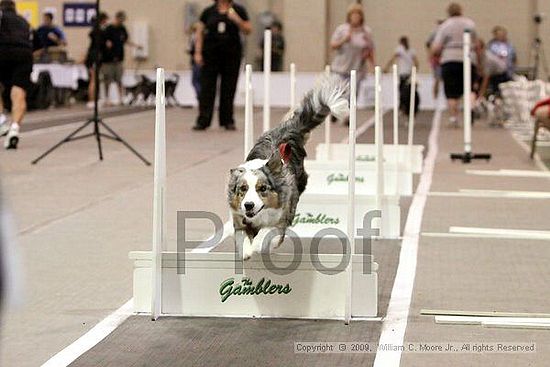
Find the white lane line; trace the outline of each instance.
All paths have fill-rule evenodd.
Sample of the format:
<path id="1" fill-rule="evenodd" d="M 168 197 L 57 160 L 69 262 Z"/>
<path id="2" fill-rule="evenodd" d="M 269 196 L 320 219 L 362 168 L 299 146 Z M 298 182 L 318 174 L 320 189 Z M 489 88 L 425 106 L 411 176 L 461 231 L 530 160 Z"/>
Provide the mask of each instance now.
<path id="1" fill-rule="evenodd" d="M 536 324 L 543 324 L 547 325 L 550 324 L 550 318 L 517 317 L 483 317 L 461 316 L 435 316 L 434 319 L 435 323 L 439 324 L 462 325 L 481 325 L 486 323 L 503 324 L 525 323 Z"/>
<path id="2" fill-rule="evenodd" d="M 358 137 L 365 133 L 368 129 L 374 126 L 375 119 L 375 115 L 373 115 L 362 124 L 356 129 L 356 136 Z M 347 144 L 349 141 L 349 137 L 347 136 L 342 140 L 341 144 Z M 382 109 L 382 118 L 389 110 L 385 109 Z"/>
<path id="3" fill-rule="evenodd" d="M 530 239 L 546 239 L 550 240 L 550 231 L 540 230 L 507 229 L 503 228 L 491 228 L 469 227 L 453 226 L 449 228 L 449 233 L 466 234 L 478 234 L 485 235 L 506 236 L 507 238 Z"/>
<path id="4" fill-rule="evenodd" d="M 466 173 L 472 175 L 488 176 L 511 177 L 522 177 L 545 178 L 550 178 L 550 172 L 530 170 L 510 170 L 503 169 L 499 170 L 466 170 Z"/>
<path id="5" fill-rule="evenodd" d="M 522 199 L 550 199 L 550 192 L 536 191 L 519 191 L 497 190 L 480 190 L 466 189 L 462 189 L 457 192 L 430 192 L 428 196 L 449 197 L 462 197 L 485 198 L 499 198 Z"/>
<path id="6" fill-rule="evenodd" d="M 85 334 L 44 363 L 41 367 L 62 367 L 67 366 L 84 353 L 89 350 L 110 334 L 114 330 L 132 314 L 133 306 L 133 299 L 131 299 L 113 313 L 96 325 Z"/>
<path id="7" fill-rule="evenodd" d="M 526 238 L 518 236 L 503 234 L 487 234 L 465 233 L 457 233 L 435 232 L 422 232 L 422 237 L 443 238 L 451 238 L 474 239 L 494 239 L 513 240 L 522 239 L 535 240 L 548 241 L 548 238 L 540 238 L 534 237 Z"/>
<path id="8" fill-rule="evenodd" d="M 423 172 L 416 192 L 409 210 L 405 227 L 403 240 L 400 253 L 399 262 L 388 308 L 387 315 L 383 323 L 379 344 L 403 345 L 411 302 L 417 263 L 418 246 L 423 213 L 429 191 L 431 186 L 436 157 L 438 152 L 438 138 L 442 111 L 438 108 L 435 112 L 428 144 L 428 153 L 425 159 Z M 384 350 L 377 352 L 373 367 L 398 367 L 401 359 L 401 351 Z"/>

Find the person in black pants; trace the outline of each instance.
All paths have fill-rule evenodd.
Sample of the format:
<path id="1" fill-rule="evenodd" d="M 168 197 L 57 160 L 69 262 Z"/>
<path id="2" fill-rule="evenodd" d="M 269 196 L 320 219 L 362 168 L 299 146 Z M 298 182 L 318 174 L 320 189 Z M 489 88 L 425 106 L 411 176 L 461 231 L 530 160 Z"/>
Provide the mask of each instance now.
<path id="1" fill-rule="evenodd" d="M 16 149 L 19 141 L 19 130 L 25 113 L 27 108 L 26 101 L 26 92 L 30 86 L 30 76 L 33 64 L 31 34 L 30 27 L 26 20 L 22 17 L 16 14 L 15 2 L 11 0 L 2 0 L 0 3 L 0 84 L 3 85 L 5 97 L 11 99 L 12 109 L 12 121 L 3 121 L 0 125 L 0 136 L 6 135 L 3 146 L 7 149 Z M 0 113 L 4 105 L 0 102 Z"/>
<path id="2" fill-rule="evenodd" d="M 201 65 L 201 88 L 199 98 L 199 113 L 194 130 L 205 130 L 210 126 L 213 114 L 218 75 L 221 77 L 219 111 L 220 125 L 229 130 L 235 130 L 235 122 L 233 116 L 233 103 L 238 80 L 243 48 L 241 41 L 240 33 L 249 34 L 252 29 L 246 9 L 230 0 L 215 0 L 215 4 L 205 9 L 201 14 L 197 34 L 194 57 L 196 64 Z"/>

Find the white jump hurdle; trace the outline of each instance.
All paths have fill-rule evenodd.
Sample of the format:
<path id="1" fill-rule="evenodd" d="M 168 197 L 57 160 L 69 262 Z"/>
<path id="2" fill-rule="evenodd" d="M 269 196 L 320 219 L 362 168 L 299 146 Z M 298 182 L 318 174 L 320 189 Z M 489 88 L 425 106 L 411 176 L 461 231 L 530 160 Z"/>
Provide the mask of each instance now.
<path id="1" fill-rule="evenodd" d="M 418 174 L 422 172 L 424 145 L 413 145 L 415 124 L 414 113 L 415 94 L 411 92 L 411 103 L 409 121 L 408 140 L 407 144 L 398 144 L 398 106 L 399 102 L 397 65 L 394 65 L 392 70 L 393 78 L 392 82 L 393 88 L 393 144 L 384 144 L 383 152 L 388 162 L 396 162 L 403 166 L 398 169 L 403 170 Z M 348 145 L 339 143 L 332 143 L 325 133 L 325 142 L 316 146 L 316 152 L 315 159 L 320 161 L 325 160 L 346 160 Z M 357 157 L 358 162 L 370 161 L 375 162 L 377 149 L 374 144 L 356 144 Z M 414 68 L 411 77 L 416 83 L 416 68 Z"/>
<path id="2" fill-rule="evenodd" d="M 378 209 L 382 211 L 382 218 L 377 223 L 382 238 L 398 238 L 400 234 L 400 220 L 399 191 L 409 180 L 409 187 L 405 187 L 403 191 L 412 193 L 412 175 L 405 170 L 402 178 L 398 176 L 402 173 L 398 169 L 392 170 L 391 185 L 386 185 L 387 170 L 385 168 L 384 155 L 382 149 L 383 135 L 380 96 L 380 70 L 377 66 L 375 73 L 375 127 L 377 158 L 376 162 L 359 164 L 355 161 L 354 168 L 358 170 L 348 177 L 348 170 L 350 149 L 355 150 L 355 141 L 349 143 L 348 156 L 348 162 L 343 160 L 335 161 L 305 161 L 306 170 L 310 176 L 306 190 L 302 195 L 296 213 L 296 229 L 302 236 L 308 236 L 318 231 L 327 222 L 344 231 L 347 225 L 344 205 L 350 182 L 354 181 L 356 213 L 354 225 L 362 225 L 364 215 L 370 211 Z M 353 78 L 350 84 L 351 94 L 356 90 Z M 350 103 L 350 111 L 354 113 L 356 106 Z M 352 127 L 350 122 L 350 131 Z"/>
<path id="3" fill-rule="evenodd" d="M 353 254 L 350 262 L 343 262 L 341 254 L 322 253 L 315 257 L 306 251 L 299 262 L 293 253 L 270 253 L 271 264 L 266 266 L 265 255 L 257 254 L 243 264 L 242 273 L 235 271 L 236 254 L 232 252 L 185 252 L 185 257 L 173 251 L 167 251 L 166 240 L 166 144 L 163 90 L 163 69 L 158 69 L 157 77 L 157 105 L 155 147 L 154 216 L 153 251 L 135 251 L 128 255 L 134 263 L 134 312 L 152 314 L 153 319 L 163 316 L 263 317 L 333 319 L 342 319 L 348 322 L 355 318 L 377 317 L 377 264 L 371 261 L 373 257 Z M 343 219 L 347 219 L 346 237 L 355 249 L 355 228 L 359 228 L 351 218 L 355 213 L 353 188 L 345 200 Z M 301 244 L 308 250 L 318 238 L 301 236 Z M 297 270 L 283 276 L 274 270 L 295 265 Z M 247 100 L 251 102 L 250 74 L 252 69 L 247 65 Z M 251 103 L 247 103 L 244 121 L 251 126 Z M 333 248 L 341 248 L 340 239 L 328 238 L 322 241 L 335 241 Z M 245 143 L 253 133 L 249 125 Z M 353 159 L 349 159 L 350 168 L 356 163 Z M 288 237 L 283 248 L 292 241 Z M 363 268 L 366 263 L 370 271 Z M 225 240 L 232 243 L 232 237 Z M 356 132 L 352 128 L 350 136 Z M 185 274 L 180 273 L 184 266 Z M 352 168 L 350 178 L 354 176 Z M 325 223 L 324 228 L 331 227 Z"/>

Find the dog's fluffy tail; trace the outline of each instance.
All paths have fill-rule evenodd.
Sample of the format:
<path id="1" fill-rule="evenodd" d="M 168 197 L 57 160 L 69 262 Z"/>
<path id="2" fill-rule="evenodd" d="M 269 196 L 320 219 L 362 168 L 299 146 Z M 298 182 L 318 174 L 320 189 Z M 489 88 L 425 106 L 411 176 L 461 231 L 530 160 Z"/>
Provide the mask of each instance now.
<path id="1" fill-rule="evenodd" d="M 304 97 L 301 103 L 292 113 L 291 124 L 304 135 L 325 121 L 328 115 L 333 115 L 336 119 L 341 120 L 349 114 L 348 96 L 349 88 L 348 83 L 344 82 L 338 77 L 323 77 L 319 82 L 316 87 L 307 93 Z"/>

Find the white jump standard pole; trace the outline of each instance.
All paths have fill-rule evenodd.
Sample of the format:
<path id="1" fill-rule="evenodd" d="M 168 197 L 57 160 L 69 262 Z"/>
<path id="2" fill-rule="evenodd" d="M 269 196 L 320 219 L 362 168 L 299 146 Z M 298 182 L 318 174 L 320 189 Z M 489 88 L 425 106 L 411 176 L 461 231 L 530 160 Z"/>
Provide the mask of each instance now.
<path id="1" fill-rule="evenodd" d="M 162 312 L 161 294 L 162 284 L 162 253 L 166 248 L 166 234 L 167 230 L 166 223 L 166 139 L 165 116 L 165 80 L 164 69 L 158 67 L 156 79 L 156 103 L 155 126 L 155 147 L 154 170 L 154 197 L 153 220 L 153 228 L 152 271 L 152 281 L 151 314 L 152 320 L 158 319 Z"/>
<path id="2" fill-rule="evenodd" d="M 456 160 L 460 160 L 464 163 L 469 163 L 475 159 L 481 159 L 490 160 L 492 155 L 488 153 L 476 154 L 472 154 L 471 113 L 471 60 L 470 56 L 471 44 L 471 35 L 470 30 L 465 30 L 463 37 L 463 79 L 464 86 L 463 101 L 464 109 L 463 107 L 464 129 L 464 153 L 451 153 L 451 157 L 452 161 Z"/>
<path id="3" fill-rule="evenodd" d="M 345 323 L 349 325 L 352 315 L 352 287 L 353 267 L 352 269 L 355 240 L 355 183 L 356 179 L 355 168 L 356 123 L 356 71 L 352 69 L 350 77 L 350 99 L 349 132 L 349 146 L 348 167 L 349 171 L 348 176 L 348 204 L 347 227 L 347 234 L 350 246 L 348 250 L 350 251 L 349 261 L 346 267 L 347 281 L 345 309 Z"/>
<path id="4" fill-rule="evenodd" d="M 415 66 L 413 66 L 411 71 L 410 90 L 410 101 L 409 112 L 408 141 L 408 145 L 411 146 L 413 145 L 414 135 L 415 113 L 416 87 L 417 71 Z"/>
<path id="5" fill-rule="evenodd" d="M 377 179 L 376 192 L 376 205 L 378 210 L 382 210 L 382 198 L 384 194 L 384 156 L 383 152 L 384 140 L 384 129 L 382 117 L 381 94 L 381 70 L 379 66 L 375 66 L 375 135 L 376 157 L 376 175 Z"/>
<path id="6" fill-rule="evenodd" d="M 296 67 L 295 63 L 291 63 L 290 66 L 290 100 L 289 109 L 292 110 L 296 105 Z"/>
<path id="7" fill-rule="evenodd" d="M 244 138 L 244 159 L 245 161 L 253 145 L 254 136 L 253 115 L 253 97 L 252 80 L 251 82 L 252 74 L 252 66 L 248 63 L 245 68 L 245 115 Z"/>
<path id="8" fill-rule="evenodd" d="M 399 143 L 399 135 L 398 128 L 399 130 L 398 121 L 398 116 L 399 94 L 399 82 L 397 65 L 393 64 L 392 70 L 393 94 L 393 143 L 396 147 Z"/>
<path id="9" fill-rule="evenodd" d="M 331 115 L 329 115 L 325 120 L 325 131 L 324 129 L 325 137 L 325 146 L 327 150 L 327 159 L 331 159 L 332 154 L 332 149 L 330 144 L 331 142 Z M 325 77 L 330 77 L 331 70 L 329 65 L 326 65 L 325 70 Z"/>
<path id="10" fill-rule="evenodd" d="M 270 87 L 271 65 L 272 34 L 271 30 L 264 30 L 264 48 L 263 52 L 264 60 L 263 66 L 264 78 L 264 87 L 263 120 L 263 132 L 269 131 L 270 127 Z"/>

